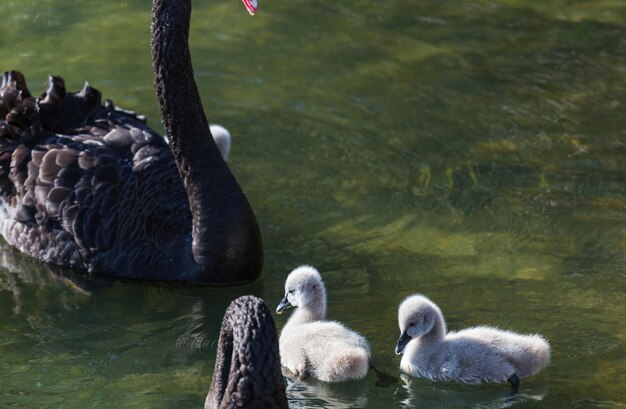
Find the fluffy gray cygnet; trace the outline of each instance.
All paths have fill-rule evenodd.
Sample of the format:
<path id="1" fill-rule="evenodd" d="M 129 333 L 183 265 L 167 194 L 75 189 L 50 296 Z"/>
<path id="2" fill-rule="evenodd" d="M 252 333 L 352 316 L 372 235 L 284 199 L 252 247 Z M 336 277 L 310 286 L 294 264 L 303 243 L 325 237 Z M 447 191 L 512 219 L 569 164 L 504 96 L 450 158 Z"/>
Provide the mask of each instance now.
<path id="1" fill-rule="evenodd" d="M 229 154 L 231 147 L 231 141 L 232 139 L 229 131 L 224 127 L 218 124 L 210 124 L 209 126 L 210 132 L 213 138 L 224 161 L 227 162 Z"/>
<path id="2" fill-rule="evenodd" d="M 282 330 L 279 345 L 282 365 L 298 377 L 303 378 L 309 376 L 327 382 L 337 382 L 360 379 L 366 376 L 369 367 L 370 351 L 369 346 L 364 337 L 337 322 L 324 320 L 326 313 L 326 292 L 321 276 L 315 268 L 308 266 L 300 266 L 290 273 L 285 284 L 285 296 L 277 308 L 278 313 L 292 306 L 297 307 Z"/>
<path id="3" fill-rule="evenodd" d="M 396 354 L 404 353 L 400 365 L 401 371 L 411 376 L 428 378 L 433 380 L 454 381 L 469 383 L 491 382 L 496 383 L 510 382 L 514 386 L 519 386 L 519 379 L 534 375 L 547 366 L 550 360 L 550 346 L 541 335 L 523 335 L 486 326 L 475 327 L 446 333 L 446 326 L 442 312 L 437 305 L 425 296 L 417 294 L 408 297 L 401 303 L 398 313 L 398 321 L 401 334 L 396 347 Z"/>

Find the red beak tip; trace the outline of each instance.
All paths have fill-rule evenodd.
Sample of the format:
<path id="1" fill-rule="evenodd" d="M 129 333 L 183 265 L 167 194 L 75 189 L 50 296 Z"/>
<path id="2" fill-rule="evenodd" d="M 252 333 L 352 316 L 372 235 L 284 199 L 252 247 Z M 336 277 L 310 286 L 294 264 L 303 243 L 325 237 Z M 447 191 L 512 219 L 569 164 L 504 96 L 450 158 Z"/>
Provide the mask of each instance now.
<path id="1" fill-rule="evenodd" d="M 242 0 L 244 4 L 244 5 L 250 14 L 251 15 L 255 15 L 258 9 L 257 2 L 257 0 Z"/>

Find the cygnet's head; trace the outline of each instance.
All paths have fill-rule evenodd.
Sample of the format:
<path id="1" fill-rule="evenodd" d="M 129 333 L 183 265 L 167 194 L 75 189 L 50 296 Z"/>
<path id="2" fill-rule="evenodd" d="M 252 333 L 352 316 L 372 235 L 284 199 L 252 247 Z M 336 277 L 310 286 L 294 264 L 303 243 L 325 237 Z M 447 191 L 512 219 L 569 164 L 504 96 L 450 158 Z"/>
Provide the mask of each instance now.
<path id="1" fill-rule="evenodd" d="M 415 294 L 408 297 L 400 304 L 398 312 L 398 323 L 401 334 L 395 350 L 396 354 L 400 354 L 411 340 L 426 334 L 430 332 L 435 324 L 438 316 L 443 316 L 438 306 L 425 296 L 419 294 Z"/>
<path id="2" fill-rule="evenodd" d="M 231 146 L 231 136 L 228 130 L 222 126 L 217 124 L 210 124 L 209 126 L 211 134 L 219 150 L 221 155 L 225 162 L 227 161 L 229 154 Z"/>
<path id="3" fill-rule="evenodd" d="M 297 268 L 292 271 L 287 278 L 285 284 L 285 295 L 275 311 L 280 314 L 284 310 L 290 307 L 302 307 L 314 300 L 319 300 L 324 301 L 326 296 L 325 288 L 320 273 L 313 267 L 305 265 Z"/>

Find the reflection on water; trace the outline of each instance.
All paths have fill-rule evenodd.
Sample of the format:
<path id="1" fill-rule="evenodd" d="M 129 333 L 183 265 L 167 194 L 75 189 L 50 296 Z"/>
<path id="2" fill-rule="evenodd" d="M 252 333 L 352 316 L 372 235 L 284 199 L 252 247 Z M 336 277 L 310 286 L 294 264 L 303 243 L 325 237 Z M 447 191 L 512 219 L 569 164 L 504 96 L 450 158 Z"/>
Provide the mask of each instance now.
<path id="1" fill-rule="evenodd" d="M 12 298 L 11 311 L 16 315 L 24 315 L 29 316 L 31 321 L 37 319 L 40 311 L 35 303 L 28 303 L 32 293 L 40 294 L 50 291 L 58 291 L 59 302 L 63 309 L 71 310 L 76 308 L 89 297 L 90 293 L 87 289 L 81 287 L 71 280 L 59 274 L 54 273 L 44 267 L 41 263 L 23 256 L 2 241 L 0 248 L 0 290 L 8 293 L 6 299 Z"/>
<path id="2" fill-rule="evenodd" d="M 287 394 L 290 408 L 330 408 L 334 409 L 363 408 L 367 407 L 366 386 L 361 382 L 350 382 L 340 386 L 317 381 L 313 379 L 301 380 L 294 379 L 287 376 Z"/>
<path id="3" fill-rule="evenodd" d="M 502 409 L 514 407 L 524 407 L 531 401 L 541 401 L 547 393 L 547 386 L 533 384 L 529 386 L 522 384 L 518 392 L 514 392 L 509 385 L 466 385 L 455 383 L 439 383 L 422 380 L 413 379 L 403 374 L 402 378 L 403 382 L 403 395 L 407 396 L 400 401 L 400 407 L 404 408 L 427 407 L 469 407 L 479 409 Z"/>
<path id="4" fill-rule="evenodd" d="M 260 14 L 251 19 L 236 1 L 195 0 L 190 40 L 199 88 L 209 119 L 230 128 L 234 141 L 230 165 L 255 209 L 264 238 L 266 264 L 263 279 L 249 286 L 217 289 L 99 280 L 49 272 L 44 266 L 4 248 L 0 253 L 0 401 L 1 407 L 201 407 L 210 381 L 220 321 L 229 302 L 241 294 L 259 295 L 273 308 L 281 300 L 286 274 L 302 262 L 319 268 L 328 288 L 329 318 L 340 320 L 369 338 L 375 366 L 389 374 L 398 374 L 399 359 L 393 352 L 398 333 L 396 312 L 401 299 L 413 292 L 424 292 L 442 307 L 451 330 L 487 323 L 520 332 L 542 332 L 552 344 L 553 359 L 546 371 L 522 384 L 521 394 L 509 401 L 502 386 L 470 386 L 421 382 L 378 389 L 374 374 L 359 382 L 326 386 L 311 382 L 289 383 L 292 407 L 436 407 L 481 405 L 558 408 L 623 407 L 626 378 L 626 129 L 626 9 L 621 0 L 550 2 L 520 0 L 453 2 L 347 0 L 339 2 L 276 0 L 262 4 Z M 42 91 L 48 73 L 64 76 L 69 89 L 80 89 L 86 79 L 119 105 L 147 115 L 150 126 L 161 128 L 151 78 L 149 40 L 150 4 L 136 1 L 25 0 L 4 2 L 0 53 L 3 69 L 22 69 L 34 94 Z"/>
<path id="5" fill-rule="evenodd" d="M 4 322 L 0 329 L 0 355 L 4 361 L 0 368 L 0 406 L 60 406 L 71 394 L 81 403 L 103 407 L 121 407 L 129 398 L 150 407 L 158 407 L 165 402 L 174 405 L 191 405 L 207 391 L 222 317 L 228 304 L 242 290 L 198 288 L 172 285 L 110 281 L 105 279 L 90 280 L 92 287 L 87 291 L 66 276 L 43 269 L 41 264 L 3 246 L 0 250 L 0 316 Z M 249 293 L 260 295 L 262 288 L 256 283 L 243 288 Z"/>

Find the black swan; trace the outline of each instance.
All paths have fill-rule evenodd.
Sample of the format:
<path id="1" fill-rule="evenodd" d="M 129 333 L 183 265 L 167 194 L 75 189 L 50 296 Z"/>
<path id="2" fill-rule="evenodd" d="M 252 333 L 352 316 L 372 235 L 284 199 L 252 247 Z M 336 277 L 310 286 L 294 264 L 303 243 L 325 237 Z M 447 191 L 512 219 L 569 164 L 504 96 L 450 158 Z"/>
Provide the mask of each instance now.
<path id="1" fill-rule="evenodd" d="M 144 117 L 117 107 L 109 100 L 102 102 L 100 92 L 86 84 L 80 92 L 68 93 L 61 77 L 50 77 L 47 90 L 37 98 L 32 96 L 21 73 L 14 71 L 3 73 L 0 85 L 0 232 L 8 243 L 42 261 L 83 271 L 134 279 L 168 280 L 210 284 L 233 284 L 251 281 L 259 277 L 263 262 L 261 235 L 252 209 L 213 141 L 194 79 L 188 42 L 191 0 L 153 0 L 151 46 L 155 88 L 169 142 L 147 126 Z M 250 13 L 256 10 L 256 0 L 243 0 Z"/>
<path id="2" fill-rule="evenodd" d="M 232 302 L 226 311 L 220 333 L 213 379 L 205 403 L 205 409 L 247 408 L 272 409 L 281 409 L 288 408 L 284 379 L 281 372 L 278 339 L 274 321 L 268 308 L 262 300 L 253 296 L 242 296 Z"/>

